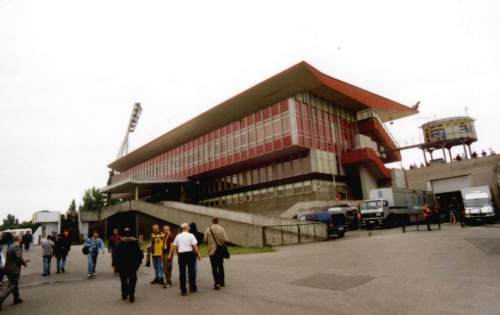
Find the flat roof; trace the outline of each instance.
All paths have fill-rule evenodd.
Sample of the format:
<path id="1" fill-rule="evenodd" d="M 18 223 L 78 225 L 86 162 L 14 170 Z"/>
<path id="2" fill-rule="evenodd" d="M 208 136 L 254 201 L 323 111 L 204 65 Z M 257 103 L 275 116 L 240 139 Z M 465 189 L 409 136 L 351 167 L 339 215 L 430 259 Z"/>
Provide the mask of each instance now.
<path id="1" fill-rule="evenodd" d="M 131 152 L 108 165 L 111 169 L 121 172 L 158 155 L 168 150 L 190 141 L 209 132 L 273 104 L 303 92 L 308 91 L 320 97 L 324 98 L 350 110 L 359 110 L 371 108 L 376 111 L 383 121 L 390 121 L 418 113 L 415 109 L 404 105 L 324 74 L 306 62 L 302 61 L 262 82 L 225 101 Z"/>

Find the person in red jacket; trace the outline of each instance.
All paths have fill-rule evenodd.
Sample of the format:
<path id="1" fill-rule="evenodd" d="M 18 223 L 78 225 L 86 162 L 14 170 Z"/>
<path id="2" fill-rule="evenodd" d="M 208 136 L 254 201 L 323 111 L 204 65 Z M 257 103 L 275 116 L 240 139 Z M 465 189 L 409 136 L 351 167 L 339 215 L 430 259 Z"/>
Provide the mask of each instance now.
<path id="1" fill-rule="evenodd" d="M 431 229 L 430 224 L 431 222 L 432 212 L 428 205 L 429 204 L 425 204 L 423 208 L 423 214 L 424 220 L 427 226 L 427 228 L 430 232 Z"/>
<path id="2" fill-rule="evenodd" d="M 111 253 L 112 257 L 112 267 L 115 274 L 117 274 L 116 263 L 114 257 L 114 252 L 118 246 L 121 240 L 121 237 L 119 233 L 119 230 L 115 228 L 113 231 L 113 233 L 109 240 L 108 249 L 109 253 Z"/>

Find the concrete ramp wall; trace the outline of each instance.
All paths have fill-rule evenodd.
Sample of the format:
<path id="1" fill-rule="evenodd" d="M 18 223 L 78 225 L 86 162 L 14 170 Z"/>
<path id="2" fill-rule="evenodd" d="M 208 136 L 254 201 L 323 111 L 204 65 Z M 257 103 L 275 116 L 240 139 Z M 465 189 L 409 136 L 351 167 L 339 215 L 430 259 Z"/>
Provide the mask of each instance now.
<path id="1" fill-rule="evenodd" d="M 264 226 L 289 225 L 302 223 L 295 220 L 258 215 L 216 208 L 207 207 L 177 202 L 164 202 L 157 204 L 137 200 L 133 200 L 104 208 L 101 213 L 101 221 L 117 213 L 134 210 L 148 215 L 174 224 L 179 225 L 185 222 L 189 223 L 195 222 L 200 232 L 204 232 L 210 225 L 213 217 L 219 218 L 220 223 L 225 229 L 228 235 L 229 241 L 234 244 L 242 246 L 253 246 L 260 247 L 264 246 Z"/>

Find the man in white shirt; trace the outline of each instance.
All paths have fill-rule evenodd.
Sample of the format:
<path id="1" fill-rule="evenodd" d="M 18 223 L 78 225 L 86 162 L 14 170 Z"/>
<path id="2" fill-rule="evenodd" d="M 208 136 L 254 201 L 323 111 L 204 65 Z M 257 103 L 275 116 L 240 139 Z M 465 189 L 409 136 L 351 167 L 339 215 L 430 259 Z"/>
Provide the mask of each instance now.
<path id="1" fill-rule="evenodd" d="M 181 294 L 183 296 L 187 295 L 186 282 L 186 268 L 188 269 L 189 287 L 190 292 L 193 293 L 197 291 L 196 280 L 196 274 L 195 265 L 196 259 L 201 260 L 198 247 L 198 243 L 194 235 L 189 232 L 190 228 L 186 222 L 181 224 L 182 233 L 178 234 L 173 241 L 169 257 L 171 261 L 175 251 L 178 255 L 179 275 Z"/>

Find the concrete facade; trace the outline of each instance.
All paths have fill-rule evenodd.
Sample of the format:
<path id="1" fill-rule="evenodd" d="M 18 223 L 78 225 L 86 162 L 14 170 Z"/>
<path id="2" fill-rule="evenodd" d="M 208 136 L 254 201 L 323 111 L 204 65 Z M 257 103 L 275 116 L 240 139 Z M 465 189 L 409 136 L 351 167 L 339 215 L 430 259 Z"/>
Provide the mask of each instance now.
<path id="1" fill-rule="evenodd" d="M 500 204 L 499 181 L 499 175 L 500 155 L 494 155 L 492 156 L 482 157 L 443 164 L 433 164 L 429 166 L 414 169 L 406 170 L 405 175 L 408 188 L 422 190 L 431 190 L 433 181 L 463 177 L 467 176 L 470 186 L 489 186 L 498 210 Z"/>

